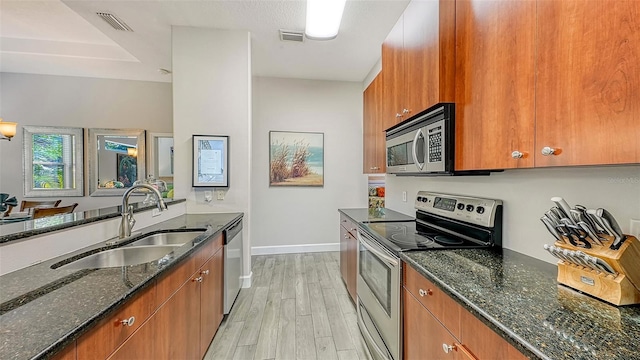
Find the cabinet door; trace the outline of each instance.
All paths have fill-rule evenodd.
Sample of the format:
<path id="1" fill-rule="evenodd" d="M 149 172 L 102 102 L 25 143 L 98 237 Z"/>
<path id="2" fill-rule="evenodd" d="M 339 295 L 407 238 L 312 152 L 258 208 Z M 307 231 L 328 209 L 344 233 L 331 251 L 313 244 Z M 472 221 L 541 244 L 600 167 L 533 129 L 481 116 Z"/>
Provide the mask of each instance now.
<path id="1" fill-rule="evenodd" d="M 455 169 L 460 170 L 525 168 L 534 166 L 535 86 L 535 58 L 536 0 L 511 1 L 489 0 L 456 0 L 456 71 L 455 75 L 456 91 L 456 158 Z M 540 43 L 537 51 L 550 45 L 564 47 L 565 43 L 554 37 Z M 517 159 L 511 158 L 514 151 L 522 152 L 524 157 Z M 545 20 L 537 23 L 547 23 L 546 17 L 540 17 Z"/>
<path id="2" fill-rule="evenodd" d="M 403 323 L 404 334 L 403 338 L 404 348 L 404 359 L 411 360 L 434 359 L 432 360 L 445 359 L 464 359 L 461 353 L 458 349 L 457 341 L 441 323 L 433 317 L 429 311 L 425 308 L 404 288 L 403 295 L 404 310 Z M 451 346 L 451 350 L 444 351 L 444 347 Z"/>
<path id="3" fill-rule="evenodd" d="M 461 315 L 463 327 L 462 326 L 461 340 L 469 351 L 474 356 L 479 359 L 497 359 L 524 360 L 526 357 L 496 333 L 485 325 L 473 315 L 469 312 L 465 310 Z"/>
<path id="4" fill-rule="evenodd" d="M 147 359 L 151 359 L 158 358 L 155 353 L 156 343 L 155 331 L 156 325 L 155 318 L 151 317 L 146 323 L 142 324 L 134 334 L 125 341 L 123 345 L 114 352 L 108 359 L 113 360 Z"/>
<path id="5" fill-rule="evenodd" d="M 640 163 L 640 67 L 640 2 L 636 0 L 609 1 L 605 0 L 538 1 L 538 24 L 537 35 L 538 39 L 536 109 L 536 166 L 582 165 Z M 543 147 L 557 148 L 555 155 L 543 156 L 540 152 Z"/>
<path id="6" fill-rule="evenodd" d="M 402 115 L 403 103 L 406 91 L 405 60 L 403 48 L 403 17 L 402 15 L 383 43 L 382 48 L 382 57 L 383 111 L 383 122 L 391 125 L 399 123 L 403 120 Z"/>
<path id="7" fill-rule="evenodd" d="M 440 102 L 453 102 L 455 87 L 454 79 L 455 71 L 455 0 L 432 0 L 430 1 L 411 1 L 404 12 L 403 47 L 406 64 L 406 75 L 407 88 L 404 97 L 404 107 L 410 112 L 403 114 L 405 119 L 414 115 Z"/>
<path id="8" fill-rule="evenodd" d="M 358 243 L 357 239 L 350 234 L 348 234 L 347 267 L 347 288 L 350 295 L 355 304 L 356 301 L 357 267 L 357 259 Z"/>
<path id="9" fill-rule="evenodd" d="M 52 360 L 76 360 L 76 343 L 75 340 L 72 344 L 68 345 L 65 349 L 61 351 L 52 358 Z"/>
<path id="10" fill-rule="evenodd" d="M 340 226 L 340 271 L 342 278 L 346 286 L 348 282 L 348 276 L 347 272 L 348 266 L 348 260 L 349 240 L 349 236 L 347 230 L 342 226 Z"/>
<path id="11" fill-rule="evenodd" d="M 154 316 L 156 327 L 156 335 L 154 343 L 156 355 L 155 358 L 160 359 L 200 359 L 200 283 L 195 279 L 200 276 L 197 272 L 193 277 L 181 286 L 162 307 L 158 310 Z"/>
<path id="12" fill-rule="evenodd" d="M 382 75 L 378 74 L 363 93 L 363 131 L 364 135 L 363 140 L 363 173 L 367 174 L 374 173 L 384 173 L 386 170 L 386 152 L 384 127 L 382 109 Z M 393 125 L 389 123 L 389 127 Z"/>
<path id="13" fill-rule="evenodd" d="M 200 304 L 201 310 L 201 316 L 200 320 L 201 324 L 200 353 L 200 357 L 203 358 L 223 318 L 223 280 L 224 272 L 223 261 L 224 261 L 222 248 L 220 249 L 205 263 L 201 269 L 200 273 L 203 278 L 201 289 L 201 300 Z"/>

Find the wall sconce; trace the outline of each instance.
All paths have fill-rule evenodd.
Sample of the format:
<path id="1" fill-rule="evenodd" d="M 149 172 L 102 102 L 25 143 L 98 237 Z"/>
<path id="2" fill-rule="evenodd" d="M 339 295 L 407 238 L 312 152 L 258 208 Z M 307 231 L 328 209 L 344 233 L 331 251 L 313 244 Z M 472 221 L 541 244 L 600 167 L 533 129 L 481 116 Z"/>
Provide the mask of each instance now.
<path id="1" fill-rule="evenodd" d="M 137 157 L 137 152 L 138 154 L 137 148 L 127 148 L 127 153 L 128 155 L 133 157 Z"/>
<path id="2" fill-rule="evenodd" d="M 17 123 L 13 122 L 5 122 L 1 117 L 0 120 L 0 140 L 11 140 L 11 138 L 15 136 Z"/>

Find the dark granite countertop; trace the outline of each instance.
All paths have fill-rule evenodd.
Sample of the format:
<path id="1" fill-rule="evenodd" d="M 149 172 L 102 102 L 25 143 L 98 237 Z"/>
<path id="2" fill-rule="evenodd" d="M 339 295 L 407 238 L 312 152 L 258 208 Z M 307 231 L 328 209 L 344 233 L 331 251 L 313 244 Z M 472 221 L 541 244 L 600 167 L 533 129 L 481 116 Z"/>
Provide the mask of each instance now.
<path id="1" fill-rule="evenodd" d="M 500 253 L 484 250 L 450 250 L 405 252 L 400 255 L 403 260 L 442 289 L 491 328 L 529 357 L 547 359 L 617 359 L 621 360 L 640 359 L 640 306 L 617 307 L 577 292 L 556 282 L 557 270 L 556 266 L 516 252 L 505 249 Z"/>
<path id="2" fill-rule="evenodd" d="M 33 236 L 98 221 L 119 217 L 121 213 L 121 206 L 113 206 L 104 208 L 48 217 L 32 220 L 0 224 L 0 244 Z M 155 205 L 143 205 L 141 202 L 131 204 L 134 208 L 134 212 L 138 212 L 155 208 Z M 169 206 L 186 201 L 185 199 L 165 199 L 165 203 Z"/>
<path id="3" fill-rule="evenodd" d="M 391 222 L 414 221 L 415 218 L 390 209 L 384 208 L 366 209 L 368 208 L 359 208 L 355 209 L 338 209 L 338 211 L 344 214 L 353 220 L 360 223 L 383 222 Z"/>
<path id="4" fill-rule="evenodd" d="M 156 277 L 170 269 L 181 260 L 193 253 L 196 248 L 221 232 L 236 220 L 242 217 L 243 213 L 221 213 L 215 214 L 182 215 L 143 229 L 143 234 L 171 230 L 202 229 L 206 231 L 187 244 L 177 248 L 168 256 L 172 259 L 167 263 L 152 262 L 127 267 L 128 279 L 123 279 L 122 267 L 81 270 L 51 269 L 52 265 L 70 257 L 82 254 L 125 245 L 144 235 L 138 236 L 115 246 L 105 247 L 104 242 L 4 275 L 0 277 L 0 359 L 42 359 L 50 357 L 90 329 L 117 307 L 151 284 Z"/>

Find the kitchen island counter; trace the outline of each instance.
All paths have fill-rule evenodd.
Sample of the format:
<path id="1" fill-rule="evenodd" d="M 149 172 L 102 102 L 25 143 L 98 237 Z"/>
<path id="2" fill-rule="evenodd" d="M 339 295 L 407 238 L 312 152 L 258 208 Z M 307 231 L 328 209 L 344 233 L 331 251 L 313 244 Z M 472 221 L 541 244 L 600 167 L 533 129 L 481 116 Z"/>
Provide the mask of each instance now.
<path id="1" fill-rule="evenodd" d="M 557 283 L 557 266 L 507 249 L 497 252 L 486 250 L 463 250 L 417 251 L 400 253 L 401 259 L 439 287 L 489 327 L 530 358 L 554 359 L 617 359 L 621 360 L 640 359 L 640 306 L 617 307 L 578 292 Z"/>
<path id="2" fill-rule="evenodd" d="M 243 217 L 243 213 L 220 213 L 216 214 L 183 215 L 143 229 L 143 234 L 160 231 L 195 229 L 205 230 L 203 234 L 194 236 L 194 240 L 176 248 L 172 253 L 158 260 L 143 264 L 126 267 L 126 277 L 121 267 L 79 270 L 69 270 L 61 268 L 52 269 L 51 266 L 68 258 L 124 245 L 130 241 L 114 246 L 107 246 L 102 242 L 38 264 L 0 276 L 0 334 L 0 359 L 36 359 L 49 358 L 89 330 L 114 310 L 153 284 L 155 279 L 169 271 L 199 249 L 203 245 L 217 237 L 224 229 Z"/>

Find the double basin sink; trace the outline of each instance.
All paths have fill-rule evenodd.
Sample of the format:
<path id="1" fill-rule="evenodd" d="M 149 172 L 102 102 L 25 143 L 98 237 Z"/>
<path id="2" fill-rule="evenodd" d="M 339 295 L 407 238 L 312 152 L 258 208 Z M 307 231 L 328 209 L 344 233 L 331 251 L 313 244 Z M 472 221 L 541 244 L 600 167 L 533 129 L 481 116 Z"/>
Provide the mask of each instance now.
<path id="1" fill-rule="evenodd" d="M 162 258 L 176 249 L 193 240 L 206 231 L 204 230 L 196 231 L 174 232 L 166 232 L 158 233 L 146 236 L 118 248 L 102 251 L 79 259 L 64 265 L 56 268 L 63 269 L 88 269 L 116 267 L 135 265 L 151 262 Z"/>

